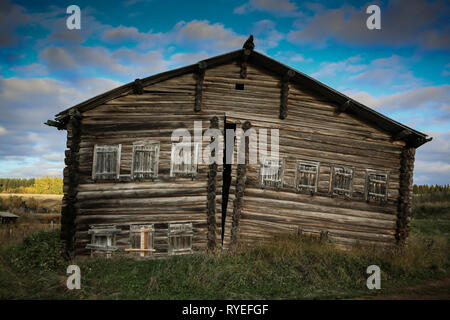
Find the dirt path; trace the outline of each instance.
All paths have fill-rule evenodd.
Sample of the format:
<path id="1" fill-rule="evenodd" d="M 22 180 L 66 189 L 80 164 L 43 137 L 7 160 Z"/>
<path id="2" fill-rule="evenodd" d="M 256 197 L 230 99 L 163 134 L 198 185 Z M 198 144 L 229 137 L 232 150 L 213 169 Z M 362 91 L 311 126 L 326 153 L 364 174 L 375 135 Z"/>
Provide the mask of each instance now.
<path id="1" fill-rule="evenodd" d="M 409 287 L 401 290 L 409 293 L 388 294 L 384 295 L 378 295 L 371 297 L 358 298 L 358 300 L 450 300 L 450 278 L 443 278 L 445 279 L 433 280 L 429 281 L 422 284 Z"/>

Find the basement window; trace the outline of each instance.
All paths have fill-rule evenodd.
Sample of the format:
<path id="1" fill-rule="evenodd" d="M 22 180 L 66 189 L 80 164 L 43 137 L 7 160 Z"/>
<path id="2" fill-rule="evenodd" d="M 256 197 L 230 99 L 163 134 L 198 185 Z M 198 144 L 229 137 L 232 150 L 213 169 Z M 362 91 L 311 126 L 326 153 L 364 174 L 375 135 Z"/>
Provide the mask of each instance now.
<path id="1" fill-rule="evenodd" d="M 131 174 L 133 179 L 143 179 L 154 178 L 158 176 L 159 153 L 160 149 L 160 145 L 158 141 L 141 141 L 133 143 L 132 165 Z"/>
<path id="2" fill-rule="evenodd" d="M 107 257 L 110 257 L 111 253 L 117 250 L 117 247 L 115 246 L 116 240 L 116 235 L 122 231 L 114 226 L 110 225 L 104 225 L 102 226 L 91 226 L 88 232 L 91 236 L 91 243 L 87 244 L 86 248 L 91 250 L 91 254 L 95 253 L 100 252 L 106 253 Z"/>
<path id="3" fill-rule="evenodd" d="M 244 90 L 244 84 L 242 83 L 236 83 L 235 86 L 235 90 Z"/>
<path id="4" fill-rule="evenodd" d="M 351 197 L 353 180 L 353 169 L 349 167 L 341 166 L 333 166 L 332 193 L 338 195 L 343 195 L 346 197 Z"/>
<path id="5" fill-rule="evenodd" d="M 268 158 L 264 158 L 261 164 L 260 171 L 260 180 L 262 188 L 267 187 L 274 187 L 278 188 L 283 185 L 284 159 Z"/>
<path id="6" fill-rule="evenodd" d="M 200 143 L 172 143 L 171 161 L 171 165 L 170 176 L 173 177 L 179 175 L 189 175 L 193 176 L 197 173 L 198 165 L 198 158 Z"/>
<path id="7" fill-rule="evenodd" d="M 379 172 L 372 170 L 367 170 L 366 189 L 366 201 L 387 201 L 387 189 L 388 177 L 387 173 Z"/>
<path id="8" fill-rule="evenodd" d="M 179 254 L 192 253 L 192 244 L 193 230 L 192 223 L 170 223 L 169 226 L 169 254 Z"/>
<path id="9" fill-rule="evenodd" d="M 318 179 L 319 171 L 319 162 L 308 161 L 302 160 L 298 160 L 297 162 L 296 181 L 296 185 L 297 191 L 316 192 L 317 190 Z"/>
<path id="10" fill-rule="evenodd" d="M 130 239 L 131 247 L 124 250 L 130 252 L 141 257 L 145 257 L 150 255 L 151 253 L 155 252 L 154 247 L 154 229 L 153 225 L 130 225 Z"/>
<path id="11" fill-rule="evenodd" d="M 117 145 L 95 145 L 94 148 L 93 164 L 92 175 L 92 179 L 97 180 L 119 179 L 120 166 L 121 148 L 121 144 Z"/>

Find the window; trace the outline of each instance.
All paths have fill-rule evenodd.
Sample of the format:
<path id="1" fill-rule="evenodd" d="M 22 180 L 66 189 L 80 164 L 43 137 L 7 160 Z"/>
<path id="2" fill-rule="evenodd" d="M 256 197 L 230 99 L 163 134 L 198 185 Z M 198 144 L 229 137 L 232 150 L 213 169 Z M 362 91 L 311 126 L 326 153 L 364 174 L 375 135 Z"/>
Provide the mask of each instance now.
<path id="1" fill-rule="evenodd" d="M 132 164 L 131 174 L 133 179 L 143 179 L 154 178 L 158 176 L 159 153 L 160 147 L 159 142 L 155 141 L 142 141 L 133 143 L 133 147 Z"/>
<path id="2" fill-rule="evenodd" d="M 351 197 L 352 190 L 353 174 L 353 169 L 349 167 L 339 166 L 335 166 L 333 169 L 332 194 L 343 195 L 347 197 Z"/>
<path id="3" fill-rule="evenodd" d="M 197 167 L 199 147 L 199 143 L 173 143 L 172 146 L 171 163 L 171 167 L 170 176 L 173 177 L 177 175 L 195 175 L 197 172 Z"/>
<path id="4" fill-rule="evenodd" d="M 116 234 L 122 232 L 114 226 L 108 225 L 104 225 L 102 226 L 91 226 L 88 232 L 91 236 L 91 242 L 86 247 L 87 249 L 91 249 L 91 254 L 98 251 L 107 253 L 106 254 L 108 258 L 112 254 L 110 253 L 117 250 L 115 243 L 115 238 Z"/>
<path id="5" fill-rule="evenodd" d="M 316 192 L 317 190 L 318 179 L 319 171 L 319 163 L 310 161 L 299 160 L 297 161 L 296 182 L 296 187 L 298 191 Z"/>
<path id="6" fill-rule="evenodd" d="M 94 150 L 93 164 L 92 177 L 94 180 L 99 179 L 115 179 L 119 178 L 121 149 L 121 144 L 117 145 L 95 145 Z"/>
<path id="7" fill-rule="evenodd" d="M 130 236 L 131 248 L 128 248 L 124 251 L 135 253 L 133 254 L 138 254 L 142 257 L 146 257 L 156 250 L 154 250 L 154 230 L 153 225 L 130 225 Z"/>
<path id="8" fill-rule="evenodd" d="M 284 163 L 283 159 L 268 158 L 264 158 L 261 166 L 260 171 L 261 187 L 281 187 L 283 183 Z"/>
<path id="9" fill-rule="evenodd" d="M 373 170 L 367 170 L 366 191 L 366 201 L 387 201 L 387 187 L 388 177 L 387 173 L 377 172 Z"/>
<path id="10" fill-rule="evenodd" d="M 192 223 L 173 223 L 169 225 L 169 253 L 173 254 L 192 253 L 192 240 L 193 234 Z"/>
<path id="11" fill-rule="evenodd" d="M 235 86 L 235 90 L 244 90 L 244 84 L 242 83 L 236 83 Z"/>

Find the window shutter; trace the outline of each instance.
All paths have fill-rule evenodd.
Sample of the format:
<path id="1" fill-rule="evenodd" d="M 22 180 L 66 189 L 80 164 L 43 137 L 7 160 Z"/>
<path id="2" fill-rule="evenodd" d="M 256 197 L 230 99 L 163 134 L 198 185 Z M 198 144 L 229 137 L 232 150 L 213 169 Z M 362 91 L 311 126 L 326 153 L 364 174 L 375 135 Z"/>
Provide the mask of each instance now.
<path id="1" fill-rule="evenodd" d="M 319 171 L 319 162 L 316 162 L 300 160 L 297 163 L 296 182 L 296 186 L 298 191 L 310 191 L 317 192 L 317 187 Z"/>
<path id="2" fill-rule="evenodd" d="M 352 192 L 353 176 L 353 169 L 348 167 L 340 166 L 334 166 L 333 169 L 333 194 L 344 195 L 350 197 Z"/>
<path id="3" fill-rule="evenodd" d="M 121 144 L 117 145 L 95 145 L 94 150 L 93 164 L 92 177 L 94 179 L 115 179 L 119 178 L 120 168 Z"/>
<path id="4" fill-rule="evenodd" d="M 374 170 L 367 170 L 366 191 L 366 201 L 387 201 L 387 193 L 388 189 L 387 185 L 388 181 L 388 174 L 384 172 L 378 172 Z"/>
<path id="5" fill-rule="evenodd" d="M 194 175 L 197 173 L 198 165 L 198 155 L 200 148 L 200 143 L 185 143 L 187 144 L 179 143 L 172 143 L 171 160 L 171 169 L 170 176 L 173 177 L 177 175 Z"/>
<path id="6" fill-rule="evenodd" d="M 153 252 L 155 252 L 154 247 L 154 230 L 153 225 L 130 225 L 130 240 L 131 248 L 124 249 L 125 251 L 135 253 L 142 257 L 145 257 L 149 255 Z"/>
<path id="7" fill-rule="evenodd" d="M 261 187 L 267 187 L 265 186 L 274 187 L 281 187 L 283 183 L 284 165 L 284 159 L 264 158 L 261 164 L 260 171 L 260 175 Z"/>
<path id="8" fill-rule="evenodd" d="M 133 144 L 132 167 L 132 177 L 135 179 L 140 179 L 153 178 L 157 177 L 158 173 L 159 157 L 159 151 L 160 149 L 159 142 L 155 141 L 145 141 L 143 142 L 136 142 Z"/>
<path id="9" fill-rule="evenodd" d="M 192 238 L 193 234 L 192 223 L 173 223 L 169 225 L 169 254 L 175 254 L 192 253 Z"/>

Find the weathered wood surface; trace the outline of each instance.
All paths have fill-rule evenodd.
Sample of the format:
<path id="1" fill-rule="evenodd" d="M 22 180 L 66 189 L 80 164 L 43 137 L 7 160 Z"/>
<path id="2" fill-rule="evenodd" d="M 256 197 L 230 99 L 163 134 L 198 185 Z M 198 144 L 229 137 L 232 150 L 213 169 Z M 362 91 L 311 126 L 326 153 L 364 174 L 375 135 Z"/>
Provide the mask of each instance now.
<path id="1" fill-rule="evenodd" d="M 211 117 L 218 115 L 200 111 L 194 114 L 195 94 L 199 89 L 196 75 L 190 74 L 145 87 L 137 94 L 124 95 L 83 113 L 78 156 L 80 160 L 79 171 L 79 178 L 76 226 L 77 233 L 76 242 L 77 253 L 86 253 L 84 248 L 88 242 L 87 231 L 90 225 L 113 224 L 123 225 L 124 234 L 117 237 L 118 248 L 129 248 L 129 233 L 127 226 L 137 223 L 155 224 L 155 249 L 158 254 L 167 253 L 168 248 L 167 229 L 169 223 L 180 222 L 193 222 L 193 250 L 206 248 L 207 241 L 221 243 L 221 206 L 222 166 L 217 166 L 217 173 L 215 177 L 215 184 L 209 187 L 217 190 L 208 190 L 208 174 L 212 170 L 205 164 L 200 164 L 195 178 L 185 177 L 170 177 L 171 150 L 172 146 L 171 135 L 174 130 L 180 128 L 187 128 L 194 139 L 194 121 L 203 120 L 203 130 L 209 128 Z M 133 141 L 155 140 L 160 142 L 160 151 L 158 177 L 144 180 L 135 180 L 131 179 L 132 152 Z M 96 144 L 121 144 L 120 176 L 118 180 L 93 181 L 91 176 L 92 170 L 93 151 Z M 208 192 L 218 194 L 214 199 L 214 210 L 208 210 Z M 211 221 L 217 221 L 217 227 L 208 229 L 208 211 Z M 219 129 L 223 126 L 224 121 L 220 114 L 216 123 Z M 202 145 L 206 146 L 209 142 L 205 141 Z"/>
<path id="2" fill-rule="evenodd" d="M 243 65 L 242 60 L 175 77 L 140 88 L 134 93 L 127 93 L 82 113 L 80 130 L 68 129 L 66 164 L 64 175 L 64 194 L 76 193 L 76 251 L 84 254 L 89 224 L 118 224 L 124 231 L 117 236 L 118 247 L 127 248 L 129 244 L 127 226 L 134 223 L 150 223 L 155 225 L 155 247 L 157 254 L 167 254 L 168 246 L 167 230 L 169 222 L 193 222 L 193 249 L 197 250 L 220 245 L 222 226 L 222 166 L 199 165 L 197 177 L 170 177 L 171 135 L 176 128 L 187 128 L 193 137 L 193 121 L 203 121 L 203 130 L 209 128 L 211 117 L 218 116 L 218 128 L 223 130 L 225 121 L 241 126 L 248 120 L 255 129 L 263 128 L 280 130 L 280 156 L 285 159 L 284 182 L 279 189 L 261 189 L 259 181 L 259 165 L 232 165 L 232 180 L 224 228 L 224 248 L 237 241 L 252 243 L 269 239 L 273 234 L 302 232 L 318 235 L 328 232 L 328 239 L 341 247 L 356 243 L 388 245 L 406 237 L 409 187 L 412 173 L 410 157 L 405 156 L 405 142 L 393 140 L 392 135 L 355 117 L 350 106 L 334 103 L 327 98 L 273 73 L 254 65 L 250 56 Z M 157 179 L 140 181 L 131 179 L 132 149 L 133 142 L 147 139 L 160 141 L 159 169 Z M 92 181 L 93 152 L 95 144 L 121 144 L 120 176 L 116 181 Z M 308 160 L 321 162 L 317 190 L 314 196 L 298 193 L 295 184 L 296 160 Z M 387 203 L 366 202 L 365 197 L 366 169 L 380 170 L 389 174 Z M 330 195 L 332 165 L 346 165 L 354 169 L 352 198 L 348 199 Z M 72 183 L 74 158 L 77 162 L 77 184 Z M 236 90 L 236 83 L 244 84 L 245 90 Z M 76 151 L 76 158 L 70 153 Z"/>
<path id="3" fill-rule="evenodd" d="M 239 173 L 238 165 L 233 165 L 233 182 L 229 202 L 242 205 L 238 229 L 239 239 L 250 242 L 261 237 L 269 237 L 275 233 L 295 232 L 300 228 L 319 235 L 324 230 L 329 231 L 330 239 L 344 246 L 354 242 L 389 244 L 395 243 L 396 227 L 400 181 L 400 164 L 404 142 L 392 140 L 391 135 L 356 118 L 344 108 L 275 74 L 254 66 L 250 62 L 247 66 L 247 78 L 240 78 L 240 67 L 237 62 L 207 70 L 204 80 L 203 109 L 212 112 L 225 111 L 227 121 L 241 124 L 248 119 L 254 128 L 271 128 L 280 130 L 280 156 L 286 159 L 283 186 L 277 190 L 261 189 L 259 183 L 259 165 L 249 165 L 246 171 L 246 184 L 244 194 L 240 197 L 243 187 L 238 187 Z M 320 162 L 318 190 L 314 196 L 297 193 L 295 186 L 295 166 L 298 159 Z M 389 183 L 388 202 L 383 204 L 366 202 L 365 197 L 366 169 L 389 171 Z M 352 199 L 348 200 L 330 195 L 331 166 L 337 164 L 351 166 L 354 170 Z M 236 207 L 228 206 L 224 244 L 225 248 L 234 241 L 233 231 L 236 227 L 233 219 L 236 215 Z M 245 83 L 245 90 L 241 91 L 233 89 L 236 82 Z"/>

